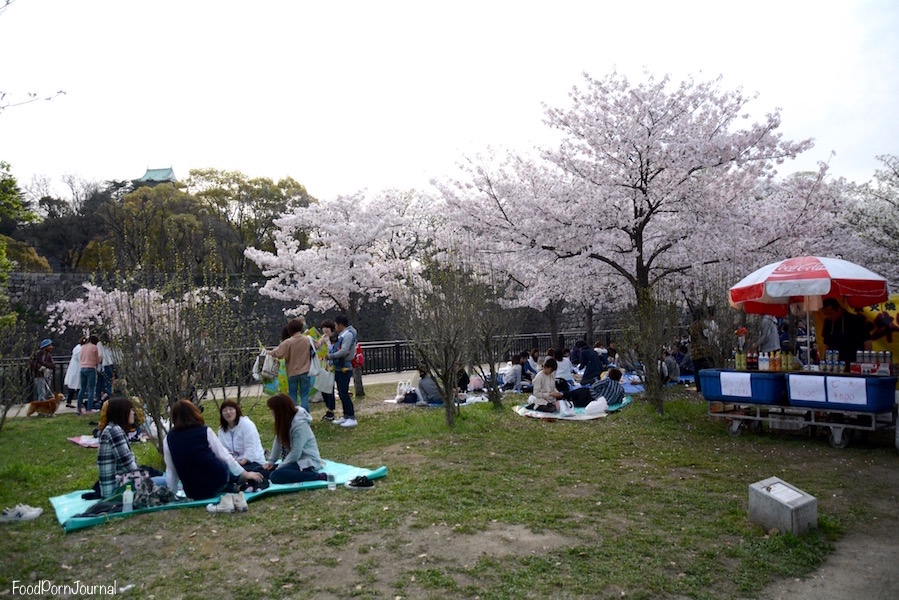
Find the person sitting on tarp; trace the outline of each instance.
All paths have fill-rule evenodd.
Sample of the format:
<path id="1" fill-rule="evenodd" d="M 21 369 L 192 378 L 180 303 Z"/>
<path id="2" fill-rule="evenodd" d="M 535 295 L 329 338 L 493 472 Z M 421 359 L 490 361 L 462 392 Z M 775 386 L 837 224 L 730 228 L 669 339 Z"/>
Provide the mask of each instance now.
<path id="1" fill-rule="evenodd" d="M 679 382 L 680 378 L 680 370 L 677 362 L 667 349 L 664 349 L 661 354 L 660 363 L 660 369 L 662 377 L 662 385 L 675 384 Z"/>
<path id="2" fill-rule="evenodd" d="M 585 407 L 592 401 L 597 399 L 601 396 L 605 398 L 609 406 L 619 404 L 623 401 L 625 394 L 624 388 L 620 382 L 623 373 L 618 369 L 613 367 L 609 369 L 605 377 L 588 387 L 580 387 L 572 390 L 563 396 L 564 398 L 571 401 L 575 407 Z"/>
<path id="3" fill-rule="evenodd" d="M 425 406 L 433 404 L 442 404 L 443 400 L 437 383 L 429 373 L 426 365 L 419 365 L 418 370 L 420 378 L 416 388 L 419 399 L 416 405 L 421 406 Z"/>
<path id="4" fill-rule="evenodd" d="M 556 401 L 564 396 L 562 393 L 557 391 L 556 387 L 554 374 L 557 368 L 557 364 L 555 358 L 546 358 L 540 372 L 534 377 L 533 386 L 532 402 L 525 407 L 530 410 L 536 410 L 542 412 L 556 412 L 557 408 Z"/>
<path id="5" fill-rule="evenodd" d="M 510 358 L 510 363 L 503 376 L 503 390 L 511 390 L 517 393 L 521 391 L 522 373 L 521 358 L 519 354 L 513 354 Z"/>
<path id="6" fill-rule="evenodd" d="M 839 355 L 838 359 L 846 364 L 844 369 L 848 370 L 851 363 L 856 361 L 857 350 L 872 350 L 872 343 L 869 325 L 863 315 L 846 313 L 835 298 L 826 298 L 823 302 L 822 312 L 825 318 L 822 330 L 822 339 L 825 350 L 836 350 Z"/>

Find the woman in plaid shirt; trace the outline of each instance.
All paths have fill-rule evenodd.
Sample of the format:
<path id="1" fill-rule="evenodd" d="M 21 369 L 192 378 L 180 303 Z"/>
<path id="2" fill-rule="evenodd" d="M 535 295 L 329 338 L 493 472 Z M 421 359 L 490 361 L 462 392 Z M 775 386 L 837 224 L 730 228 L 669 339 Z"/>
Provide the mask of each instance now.
<path id="1" fill-rule="evenodd" d="M 105 498 L 111 495 L 117 486 L 116 474 L 125 474 L 139 469 L 128 443 L 125 431 L 134 423 L 135 415 L 132 404 L 128 399 L 119 397 L 108 400 L 107 417 L 107 424 L 100 435 L 97 459 L 98 477 L 101 495 Z"/>

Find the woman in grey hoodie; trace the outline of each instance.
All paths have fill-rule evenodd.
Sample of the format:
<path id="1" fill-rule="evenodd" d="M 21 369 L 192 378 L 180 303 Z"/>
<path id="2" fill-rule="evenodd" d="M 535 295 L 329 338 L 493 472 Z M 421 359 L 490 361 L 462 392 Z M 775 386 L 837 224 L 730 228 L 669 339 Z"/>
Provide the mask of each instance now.
<path id="1" fill-rule="evenodd" d="M 294 483 L 327 479 L 327 474 L 317 472 L 323 465 L 315 437 L 310 425 L 311 417 L 307 411 L 295 405 L 292 399 L 287 394 L 278 394 L 268 399 L 267 404 L 274 418 L 275 437 L 269 459 L 262 467 L 271 472 L 270 481 L 275 484 Z M 274 463 L 282 454 L 282 449 L 288 450 L 277 469 Z"/>

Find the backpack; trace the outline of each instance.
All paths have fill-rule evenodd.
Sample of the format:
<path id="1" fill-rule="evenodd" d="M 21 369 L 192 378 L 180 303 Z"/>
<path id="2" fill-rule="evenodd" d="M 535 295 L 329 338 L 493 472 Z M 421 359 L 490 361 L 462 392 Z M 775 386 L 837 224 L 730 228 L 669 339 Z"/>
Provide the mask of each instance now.
<path id="1" fill-rule="evenodd" d="M 360 368 L 364 366 L 364 357 L 363 350 L 361 344 L 357 342 L 356 346 L 355 353 L 351 361 L 351 365 L 354 369 L 356 368 Z"/>

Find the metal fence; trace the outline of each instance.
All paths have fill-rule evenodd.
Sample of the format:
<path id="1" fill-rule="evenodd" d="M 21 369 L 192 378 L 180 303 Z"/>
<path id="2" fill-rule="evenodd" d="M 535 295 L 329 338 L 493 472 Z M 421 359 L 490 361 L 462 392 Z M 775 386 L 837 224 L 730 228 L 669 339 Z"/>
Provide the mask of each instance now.
<path id="1" fill-rule="evenodd" d="M 382 341 L 361 342 L 365 359 L 362 370 L 364 374 L 399 372 L 416 369 L 417 360 L 414 350 L 407 340 Z M 205 376 L 217 386 L 250 383 L 253 364 L 259 349 L 250 347 L 219 350 L 210 356 L 209 371 Z M 29 359 L 25 358 L 0 360 L 0 389 L 13 391 L 17 396 L 13 403 L 26 402 L 34 398 L 33 381 L 28 369 Z M 573 331 L 561 333 L 556 344 L 552 344 L 550 334 L 546 333 L 518 335 L 513 338 L 510 353 L 518 353 L 536 348 L 542 353 L 549 347 L 570 347 L 575 341 L 584 337 L 584 332 Z M 54 356 L 55 367 L 51 379 L 54 392 L 65 392 L 64 377 L 71 355 Z"/>

